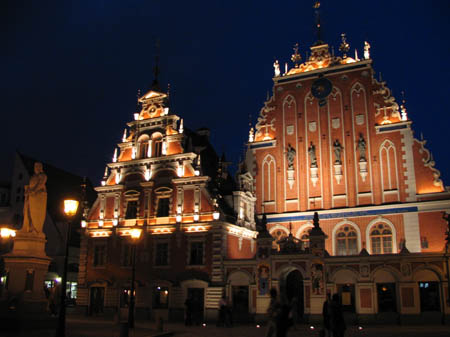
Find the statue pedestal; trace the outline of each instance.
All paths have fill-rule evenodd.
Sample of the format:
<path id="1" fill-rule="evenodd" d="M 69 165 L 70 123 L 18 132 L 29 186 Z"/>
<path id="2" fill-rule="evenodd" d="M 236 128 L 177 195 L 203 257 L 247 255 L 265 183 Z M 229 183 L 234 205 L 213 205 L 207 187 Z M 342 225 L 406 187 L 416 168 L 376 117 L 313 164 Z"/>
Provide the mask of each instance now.
<path id="1" fill-rule="evenodd" d="M 362 159 L 359 162 L 359 167 L 360 175 L 362 179 L 362 180 L 364 183 L 368 174 L 367 168 L 367 164 L 366 160 Z"/>
<path id="2" fill-rule="evenodd" d="M 338 162 L 334 164 L 334 174 L 337 184 L 340 184 L 343 176 L 342 173 L 342 165 Z"/>
<path id="3" fill-rule="evenodd" d="M 12 252 L 3 256 L 5 267 L 7 274 L 7 289 L 4 290 L 0 300 L 0 316 L 4 319 L 6 324 L 21 325 L 21 328 L 30 328 L 33 324 L 30 322 L 38 323 L 43 320 L 47 320 L 50 316 L 47 312 L 47 300 L 44 290 L 44 280 L 51 260 L 45 253 L 45 247 L 46 239 L 43 233 L 38 234 L 19 231 L 14 239 L 14 246 Z M 26 323 L 26 327 L 22 326 Z"/>
<path id="4" fill-rule="evenodd" d="M 294 177 L 294 169 L 289 169 L 287 170 L 288 176 L 288 182 L 290 189 L 292 189 L 294 182 L 295 178 Z"/>

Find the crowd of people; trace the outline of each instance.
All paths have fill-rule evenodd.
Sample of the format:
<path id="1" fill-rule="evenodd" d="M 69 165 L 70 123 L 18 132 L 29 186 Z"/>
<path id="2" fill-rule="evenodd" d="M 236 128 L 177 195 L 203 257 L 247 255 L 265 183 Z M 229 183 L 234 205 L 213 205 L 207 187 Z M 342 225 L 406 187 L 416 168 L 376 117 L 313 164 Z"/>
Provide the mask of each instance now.
<path id="1" fill-rule="evenodd" d="M 266 337 L 286 337 L 289 329 L 297 323 L 298 319 L 298 314 L 297 309 L 298 303 L 295 297 L 290 302 L 278 298 L 278 294 L 276 289 L 272 288 L 270 291 L 270 303 L 267 311 L 268 317 L 268 321 L 266 333 Z M 320 333 L 322 337 L 344 337 L 346 326 L 338 294 L 334 294 L 331 298 L 328 293 L 326 300 L 323 305 L 323 328 Z"/>
<path id="2" fill-rule="evenodd" d="M 296 324 L 298 321 L 298 300 L 295 296 L 291 301 L 279 297 L 276 288 L 270 289 L 270 302 L 267 311 L 268 319 L 265 337 L 286 337 L 289 329 L 292 327 L 296 328 Z M 323 305 L 323 328 L 320 332 L 320 337 L 344 337 L 346 326 L 338 293 L 331 297 L 328 293 L 327 297 Z M 189 296 L 185 302 L 185 325 L 200 325 L 202 320 L 202 311 L 201 304 L 196 302 L 196 299 Z M 217 323 L 217 327 L 232 327 L 232 318 L 231 307 L 225 295 L 219 300 L 219 311 Z"/>

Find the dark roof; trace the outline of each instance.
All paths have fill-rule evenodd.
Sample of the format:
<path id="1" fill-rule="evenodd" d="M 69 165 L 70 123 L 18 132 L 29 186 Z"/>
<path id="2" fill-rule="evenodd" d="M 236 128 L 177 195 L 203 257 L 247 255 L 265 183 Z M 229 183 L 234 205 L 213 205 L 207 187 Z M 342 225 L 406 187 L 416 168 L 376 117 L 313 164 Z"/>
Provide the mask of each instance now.
<path id="1" fill-rule="evenodd" d="M 54 221 L 66 221 L 63 212 L 63 200 L 66 198 L 71 197 L 81 201 L 82 197 L 82 190 L 81 185 L 83 184 L 84 178 L 82 177 L 55 167 L 42 161 L 44 173 L 47 175 L 47 181 L 46 185 L 47 189 L 47 209 L 49 213 Z M 92 205 L 98 195 L 93 188 L 92 184 L 89 179 L 86 178 L 86 198 L 88 205 Z M 34 173 L 34 165 L 38 160 L 24 155 L 17 152 L 31 177 Z"/>

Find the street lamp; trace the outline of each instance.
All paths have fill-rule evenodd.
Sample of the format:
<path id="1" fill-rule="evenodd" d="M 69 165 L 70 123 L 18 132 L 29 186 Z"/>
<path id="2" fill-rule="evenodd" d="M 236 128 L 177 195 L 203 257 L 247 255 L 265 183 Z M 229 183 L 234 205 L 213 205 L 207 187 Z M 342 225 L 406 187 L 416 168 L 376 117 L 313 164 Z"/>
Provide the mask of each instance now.
<path id="1" fill-rule="evenodd" d="M 132 247 L 133 251 L 132 258 L 132 275 L 130 291 L 130 297 L 128 317 L 128 327 L 130 328 L 134 328 L 134 317 L 135 297 L 135 293 L 134 295 L 135 287 L 134 288 L 135 280 L 135 276 L 136 254 L 136 249 L 137 241 L 140 237 L 142 229 L 135 228 L 130 231 L 131 238 L 133 243 Z"/>
<path id="2" fill-rule="evenodd" d="M 60 309 L 56 334 L 57 337 L 65 337 L 65 327 L 66 305 L 66 296 L 67 276 L 68 256 L 69 250 L 70 228 L 71 221 L 77 212 L 78 207 L 79 203 L 77 200 L 69 199 L 64 199 L 64 212 L 67 218 L 67 228 L 65 246 L 64 265 L 62 279 L 61 284 L 60 305 Z"/>

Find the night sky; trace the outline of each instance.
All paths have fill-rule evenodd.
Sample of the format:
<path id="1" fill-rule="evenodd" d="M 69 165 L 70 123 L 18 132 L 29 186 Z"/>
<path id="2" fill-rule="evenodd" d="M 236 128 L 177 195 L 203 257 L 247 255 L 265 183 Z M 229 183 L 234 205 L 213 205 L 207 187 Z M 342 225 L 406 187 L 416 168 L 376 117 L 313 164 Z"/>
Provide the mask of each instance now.
<path id="1" fill-rule="evenodd" d="M 1 153 L 0 180 L 9 180 L 13 155 L 16 149 L 29 156 L 92 179 L 94 185 L 98 185 L 106 163 L 111 161 L 115 145 L 120 142 L 125 123 L 132 120 L 135 110 L 137 89 L 146 91 L 152 83 L 156 40 L 160 39 L 160 82 L 164 90 L 171 85 L 171 111 L 185 119 L 185 127 L 195 129 L 206 126 L 211 129 L 212 141 L 219 153 L 225 151 L 228 159 L 236 163 L 243 154 L 244 144 L 248 137 L 249 121 L 255 122 L 268 92 L 272 90 L 273 62 L 278 59 L 283 69 L 291 54 L 294 43 L 298 42 L 303 59 L 310 46 L 315 43 L 313 1 L 249 1 L 153 1 L 147 0 L 25 1 L 1 1 L 0 16 L 0 40 L 2 44 L 0 56 L 0 97 Z M 449 136 L 450 118 L 448 105 L 450 64 L 449 59 L 450 1 L 323 1 L 321 12 L 324 40 L 338 50 L 341 32 L 345 32 L 353 54 L 356 47 L 361 58 L 364 39 L 370 41 L 375 71 L 381 73 L 397 100 L 401 102 L 401 91 L 405 91 L 406 106 L 417 138 L 423 133 L 446 185 L 450 185 L 450 165 Z"/>

